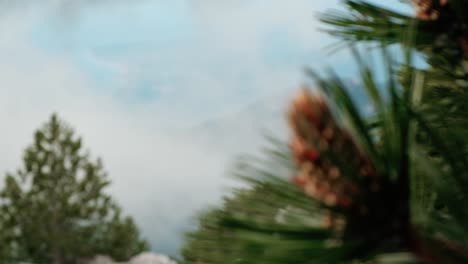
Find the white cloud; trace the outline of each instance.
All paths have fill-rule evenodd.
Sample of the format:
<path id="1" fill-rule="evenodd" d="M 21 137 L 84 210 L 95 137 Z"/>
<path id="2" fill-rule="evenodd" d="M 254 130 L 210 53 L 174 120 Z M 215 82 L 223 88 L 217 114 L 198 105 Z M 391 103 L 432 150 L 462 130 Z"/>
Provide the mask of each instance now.
<path id="1" fill-rule="evenodd" d="M 221 176 L 225 157 L 216 156 L 189 142 L 179 142 L 177 138 L 171 136 L 163 129 L 166 117 L 161 116 L 157 112 L 149 114 L 128 111 L 123 105 L 95 93 L 93 83 L 65 58 L 46 56 L 28 44 L 27 29 L 34 16 L 20 18 L 13 13 L 0 19 L 0 28 L 4 37 L 0 45 L 0 92 L 0 121 L 3 125 L 0 141 L 0 171 L 13 171 L 20 165 L 22 150 L 32 141 L 32 133 L 41 123 L 45 122 L 51 113 L 57 111 L 63 118 L 71 123 L 84 138 L 85 145 L 90 148 L 93 154 L 101 156 L 113 182 L 111 190 L 128 212 L 134 215 L 139 223 L 143 224 L 147 235 L 156 235 L 156 241 L 163 243 L 176 239 L 181 234 L 173 234 L 184 225 L 195 210 L 210 201 L 215 201 L 219 195 L 223 180 Z"/>
<path id="2" fill-rule="evenodd" d="M 30 35 L 31 27 L 43 16 L 51 14 L 43 10 L 55 10 L 72 1 L 50 1 L 42 7 L 12 8 L 0 16 L 0 58 L 0 119 L 3 135 L 0 139 L 0 171 L 12 171 L 19 166 L 23 148 L 32 141 L 32 132 L 55 111 L 74 126 L 94 155 L 101 156 L 113 182 L 111 189 L 128 213 L 134 215 L 158 250 L 169 254 L 180 242 L 180 234 L 196 211 L 207 204 L 218 200 L 228 182 L 224 173 L 234 154 L 243 149 L 250 151 L 257 146 L 260 139 L 256 130 L 262 122 L 275 128 L 285 118 L 275 109 L 252 109 L 235 117 L 243 119 L 222 121 L 219 129 L 197 131 L 207 138 L 219 143 L 215 147 L 187 133 L 183 136 L 170 130 L 175 125 L 189 127 L 207 118 L 224 116 L 228 112 L 234 112 L 264 96 L 293 89 L 302 81 L 301 60 L 296 60 L 289 64 L 275 66 L 265 60 L 264 48 L 268 43 L 268 35 L 277 28 L 290 32 L 296 49 L 318 53 L 323 45 L 319 42 L 313 15 L 319 6 L 318 1 L 297 0 L 293 2 L 279 1 L 236 1 L 202 0 L 190 2 L 194 34 L 189 43 L 177 43 L 165 49 L 144 49 L 109 58 L 90 49 L 85 55 L 96 64 L 112 69 L 115 73 L 119 85 L 116 89 L 134 89 L 138 82 L 148 78 L 155 81 L 160 95 L 158 100 L 149 104 L 129 106 L 103 92 L 93 79 L 85 73 L 67 53 L 46 53 L 32 45 Z M 283 101 L 285 96 L 281 95 L 278 100 Z M 270 104 L 280 104 L 276 99 Z"/>
<path id="3" fill-rule="evenodd" d="M 295 39 L 297 44 L 304 48 L 311 49 L 318 49 L 323 47 L 320 38 L 321 34 L 317 32 L 318 24 L 316 19 L 317 11 L 325 11 L 324 8 L 335 6 L 338 0 L 331 0 L 326 2 L 322 1 L 298 0 L 291 2 L 276 0 L 231 1 L 228 0 L 202 0 L 189 2 L 194 12 L 194 16 L 200 27 L 203 27 L 204 37 L 220 42 L 224 45 L 230 45 L 233 49 L 240 48 L 244 48 L 250 50 L 261 48 L 257 45 L 263 43 L 265 35 L 273 31 L 282 30 L 290 31 Z"/>
<path id="4" fill-rule="evenodd" d="M 154 46 L 131 46 L 123 52 L 102 49 L 93 53 L 102 64 L 115 65 L 128 70 L 115 76 L 119 83 L 113 89 L 118 90 L 118 94 L 126 95 L 136 90 L 142 80 L 148 80 L 153 84 L 151 88 L 157 95 L 158 100 L 153 104 L 143 106 L 149 111 L 171 109 L 173 105 L 178 105 L 176 119 L 185 119 L 197 123 L 201 119 L 211 118 L 238 110 L 247 104 L 259 98 L 283 91 L 296 88 L 303 80 L 302 68 L 304 65 L 321 66 L 327 56 L 322 49 L 332 41 L 325 34 L 317 32 L 318 24 L 315 16 L 317 11 L 335 6 L 337 1 L 329 1 L 325 4 L 320 1 L 299 0 L 294 2 L 257 0 L 253 1 L 224 1 L 203 0 L 199 1 L 183 1 L 186 5 L 178 5 L 184 14 L 190 18 L 190 23 L 182 19 L 175 19 L 174 25 L 179 20 L 185 21 L 176 28 L 153 28 L 154 32 L 143 30 L 140 34 L 153 36 L 152 42 Z M 172 39 L 172 45 L 167 45 L 167 41 Z M 178 33 L 178 38 L 173 39 L 173 35 Z"/>

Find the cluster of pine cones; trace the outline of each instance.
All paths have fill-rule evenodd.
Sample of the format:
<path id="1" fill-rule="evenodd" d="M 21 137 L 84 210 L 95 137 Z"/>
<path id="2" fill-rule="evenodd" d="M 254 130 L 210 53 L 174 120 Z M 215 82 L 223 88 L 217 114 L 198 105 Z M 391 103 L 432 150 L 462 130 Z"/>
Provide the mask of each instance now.
<path id="1" fill-rule="evenodd" d="M 381 161 L 372 159 L 350 132 L 341 125 L 332 113 L 328 103 L 322 95 L 312 93 L 307 89 L 302 89 L 292 102 L 287 116 L 292 134 L 290 144 L 290 148 L 298 170 L 297 174 L 292 179 L 306 194 L 323 205 L 328 209 L 324 217 L 323 228 L 333 231 L 339 239 L 365 237 L 374 242 L 384 238 L 390 234 L 398 238 L 396 243 L 402 243 L 406 238 L 409 216 L 406 210 L 408 205 L 407 200 L 404 196 L 405 190 L 401 189 L 385 174 L 376 168 L 375 163 Z M 377 154 L 373 159 L 380 159 Z"/>
<path id="2" fill-rule="evenodd" d="M 358 211 L 363 214 L 367 209 L 364 204 L 355 201 L 362 199 L 364 194 L 360 188 L 360 183 L 364 182 L 376 193 L 379 189 L 377 173 L 370 159 L 361 151 L 348 132 L 340 127 L 331 113 L 327 103 L 321 95 L 314 95 L 306 89 L 302 89 L 291 105 L 288 118 L 290 127 L 293 133 L 290 146 L 299 169 L 299 174 L 293 178 L 294 182 L 304 190 L 306 194 L 318 200 L 331 207 L 336 207 L 346 211 Z M 349 175 L 342 175 L 350 172 L 355 174 L 356 179 Z M 344 167 L 349 169 L 345 172 L 341 171 Z"/>

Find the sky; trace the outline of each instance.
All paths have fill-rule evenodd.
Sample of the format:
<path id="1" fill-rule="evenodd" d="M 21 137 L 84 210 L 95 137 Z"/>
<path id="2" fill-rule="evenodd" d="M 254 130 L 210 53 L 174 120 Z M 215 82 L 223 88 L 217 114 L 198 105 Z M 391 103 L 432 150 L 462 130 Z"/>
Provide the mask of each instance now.
<path id="1" fill-rule="evenodd" d="M 156 252 L 175 255 L 181 242 L 183 233 L 189 229 L 197 212 L 208 205 L 215 205 L 231 183 L 226 176 L 226 169 L 238 153 L 253 151 L 261 144 L 260 129 L 265 126 L 284 137 L 284 107 L 292 94 L 306 79 L 303 73 L 304 66 L 319 68 L 332 65 L 343 76 L 352 76 L 354 67 L 349 55 L 343 52 L 330 56 L 324 49 L 335 41 L 320 31 L 321 26 L 316 19 L 316 14 L 338 6 L 338 0 L 319 1 L 313 0 L 284 1 L 280 0 L 93 0 L 74 1 L 70 0 L 14 1 L 0 0 L 0 121 L 3 125 L 0 141 L 0 172 L 13 171 L 20 165 L 22 152 L 32 140 L 32 133 L 54 112 L 71 124 L 84 139 L 85 145 L 95 157 L 101 157 L 113 183 L 109 190 L 129 214 L 134 217 Z"/>

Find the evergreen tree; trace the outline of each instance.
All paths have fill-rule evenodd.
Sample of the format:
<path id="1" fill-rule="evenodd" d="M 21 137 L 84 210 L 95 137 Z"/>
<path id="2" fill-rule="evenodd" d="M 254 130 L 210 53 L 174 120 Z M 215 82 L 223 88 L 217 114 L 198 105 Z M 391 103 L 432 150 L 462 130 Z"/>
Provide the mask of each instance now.
<path id="1" fill-rule="evenodd" d="M 74 131 L 54 114 L 46 125 L 34 133 L 34 142 L 26 149 L 23 159 L 23 166 L 15 173 L 7 174 L 1 196 L 1 225 L 9 228 L 2 229 L 1 245 L 10 252 L 2 261 L 20 261 L 30 261 L 34 263 L 76 263 L 81 259 L 100 254 L 109 255 L 118 260 L 125 260 L 147 248 L 146 242 L 141 239 L 137 229 L 131 218 L 122 218 L 119 207 L 104 190 L 110 183 L 99 159 L 95 161 L 82 149 L 82 140 L 75 135 Z"/>
<path id="2" fill-rule="evenodd" d="M 12 240 L 14 236 L 14 228 L 13 228 L 11 219 L 9 218 L 9 214 L 5 213 L 2 211 L 0 214 L 0 240 L 2 245 L 0 248 L 0 263 L 4 263 L 1 261 L 4 260 L 11 259 L 13 255 L 12 254 L 13 250 L 12 245 Z"/>
<path id="3" fill-rule="evenodd" d="M 186 263 L 455 263 L 468 263 L 468 140 L 466 136 L 468 129 L 465 101 L 468 87 L 468 2 L 463 0 L 409 0 L 416 8 L 416 16 L 412 17 L 363 1 L 346 0 L 347 13 L 332 11 L 322 15 L 322 21 L 331 27 L 329 32 L 351 48 L 358 65 L 360 82 L 374 111 L 371 117 L 364 116 L 350 94 L 348 84 L 331 71 L 325 78 L 313 71 L 307 71 L 321 91 L 311 92 L 304 88 L 291 104 L 288 119 L 292 134 L 288 150 L 271 150 L 266 154 L 274 160 L 259 167 L 256 159 L 249 159 L 237 168 L 241 178 L 252 186 L 226 199 L 222 207 L 208 212 L 201 217 L 199 229 L 189 235 L 183 253 Z M 375 73 L 354 45 L 368 42 L 377 46 L 386 75 L 384 86 L 377 80 Z M 404 62 L 396 62 L 387 47 L 399 43 L 403 48 Z M 411 62 L 414 52 L 423 55 L 430 66 L 426 69 L 419 69 Z M 293 167 L 290 175 L 280 168 L 288 169 Z"/>

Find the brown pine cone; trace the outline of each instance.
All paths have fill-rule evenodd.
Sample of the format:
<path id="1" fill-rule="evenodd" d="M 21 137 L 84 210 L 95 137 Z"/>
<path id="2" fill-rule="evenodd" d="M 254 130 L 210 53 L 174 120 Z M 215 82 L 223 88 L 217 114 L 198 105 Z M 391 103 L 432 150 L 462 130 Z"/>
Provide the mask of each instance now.
<path id="1" fill-rule="evenodd" d="M 343 176 L 338 164 L 333 164 L 332 159 L 337 160 L 355 170 L 362 179 L 369 178 L 375 178 L 377 174 L 373 165 L 357 146 L 348 132 L 340 127 L 332 115 L 324 98 L 318 95 L 313 95 L 306 89 L 302 89 L 293 102 L 289 112 L 289 124 L 292 130 L 293 134 L 290 146 L 299 169 L 299 174 L 292 180 L 303 189 L 307 195 L 311 196 L 329 206 L 337 206 L 346 210 L 358 209 L 353 200 L 361 195 L 358 185 L 347 177 Z"/>
<path id="2" fill-rule="evenodd" d="M 437 20 L 440 16 L 440 14 L 443 8 L 444 7 L 448 5 L 448 0 L 412 0 L 412 1 L 416 8 L 416 17 L 422 20 Z"/>

